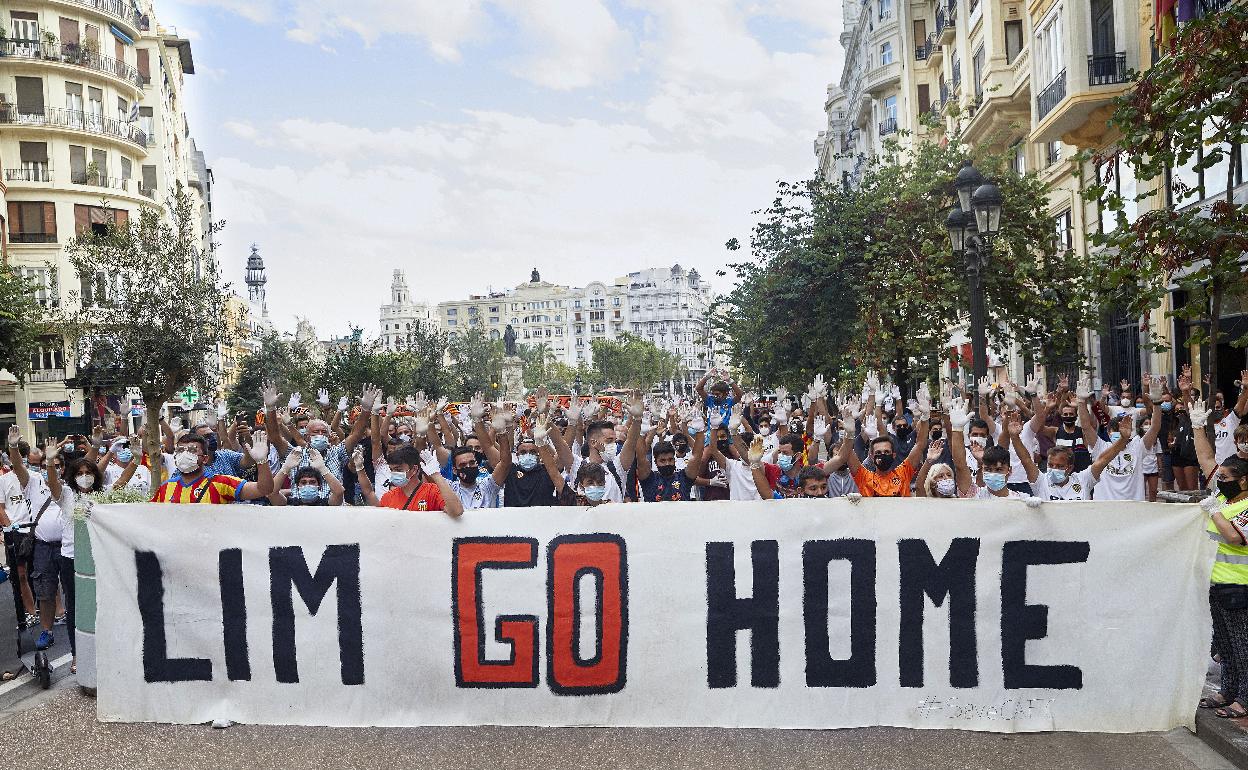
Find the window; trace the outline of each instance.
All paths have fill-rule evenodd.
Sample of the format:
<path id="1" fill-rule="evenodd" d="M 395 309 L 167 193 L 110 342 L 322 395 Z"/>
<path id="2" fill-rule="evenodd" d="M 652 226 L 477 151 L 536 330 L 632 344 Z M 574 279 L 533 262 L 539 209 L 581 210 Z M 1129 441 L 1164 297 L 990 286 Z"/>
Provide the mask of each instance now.
<path id="1" fill-rule="evenodd" d="M 897 98 L 895 95 L 884 98 L 884 111 L 885 119 L 889 121 L 895 122 L 897 118 Z"/>
<path id="2" fill-rule="evenodd" d="M 1061 149 L 1061 142 L 1056 140 L 1046 143 L 1045 153 L 1046 157 L 1046 168 L 1055 164 L 1060 161 L 1062 156 Z"/>
<path id="3" fill-rule="evenodd" d="M 451 318 L 447 320 L 447 325 L 450 326 L 457 326 L 457 319 Z"/>
<path id="4" fill-rule="evenodd" d="M 110 280 L 108 274 L 102 271 L 98 271 L 94 273 L 79 274 L 79 298 L 83 307 L 103 306 L 111 303 L 116 297 L 116 288 Z"/>
<path id="5" fill-rule="evenodd" d="M 38 346 L 31 354 L 30 360 L 32 369 L 41 371 L 64 368 L 63 352 L 61 341 L 54 337 L 49 336 L 39 338 Z"/>
<path id="6" fill-rule="evenodd" d="M 1025 143 L 1019 142 L 1011 148 L 1012 155 L 1011 162 L 1011 166 L 1015 173 L 1022 175 L 1026 173 L 1025 148 Z"/>
<path id="7" fill-rule="evenodd" d="M 34 298 L 41 305 L 47 307 L 54 307 L 60 304 L 53 278 L 53 274 L 50 268 L 42 267 L 40 268 L 24 268 L 22 271 L 28 281 L 35 285 Z"/>
<path id="8" fill-rule="evenodd" d="M 27 77 L 15 76 L 17 107 L 20 121 L 20 116 L 31 116 L 42 117 L 44 113 L 44 102 L 43 79 L 36 77 Z"/>
<path id="9" fill-rule="evenodd" d="M 1021 53 L 1023 46 L 1023 22 L 1017 21 L 1006 21 L 1004 24 L 1006 52 L 1007 63 L 1012 63 L 1017 56 Z"/>
<path id="10" fill-rule="evenodd" d="M 50 202 L 25 202 L 9 201 L 8 212 L 10 236 L 9 240 L 13 243 L 56 243 L 56 231 L 55 203 Z"/>
<path id="11" fill-rule="evenodd" d="M 448 308 L 446 311 L 446 315 L 449 317 L 457 316 L 458 312 L 457 308 Z"/>
<path id="12" fill-rule="evenodd" d="M 892 0 L 880 0 L 879 5 L 879 19 L 882 20 L 888 19 L 892 17 Z"/>
<path id="13" fill-rule="evenodd" d="M 982 44 L 974 53 L 972 59 L 972 66 L 973 84 L 975 95 L 977 100 L 982 100 L 983 96 L 983 90 L 982 81 L 984 73 L 985 55 Z"/>
<path id="14" fill-rule="evenodd" d="M 888 65 L 893 63 L 893 51 L 891 42 L 884 42 L 880 48 L 880 62 L 881 66 Z"/>
<path id="15" fill-rule="evenodd" d="M 50 181 L 47 146 L 46 142 L 31 142 L 21 141 L 19 145 L 19 155 L 21 163 L 21 179 L 28 181 Z"/>
<path id="16" fill-rule="evenodd" d="M 1131 164 L 1116 156 L 1096 169 L 1098 182 L 1104 183 L 1108 190 L 1115 190 L 1122 199 L 1122 212 L 1128 225 L 1134 222 L 1138 214 L 1138 202 L 1134 200 L 1137 194 L 1137 189 L 1134 170 Z M 1117 212 L 1110 210 L 1101 200 L 1098 204 L 1101 232 L 1108 233 L 1117 229 L 1118 225 Z"/>
<path id="17" fill-rule="evenodd" d="M 1062 9 L 1060 5 L 1047 17 L 1043 20 L 1036 35 L 1037 43 L 1035 54 L 1037 67 L 1036 71 L 1042 83 L 1046 85 L 1055 80 L 1059 73 L 1063 71 L 1062 36 Z"/>
<path id="18" fill-rule="evenodd" d="M 1054 245 L 1057 250 L 1071 250 L 1073 246 L 1072 213 L 1070 208 L 1055 217 L 1055 241 Z"/>
<path id="19" fill-rule="evenodd" d="M 142 168 L 142 191 L 146 191 L 154 194 L 157 189 L 156 169 L 155 165 L 144 165 Z"/>
<path id="20" fill-rule="evenodd" d="M 613 300 L 613 305 L 618 308 L 621 304 L 621 298 L 617 296 Z"/>
<path id="21" fill-rule="evenodd" d="M 10 11 L 13 36 L 14 40 L 25 41 L 39 41 L 40 37 L 37 13 L 18 11 Z"/>
<path id="22" fill-rule="evenodd" d="M 930 88 L 929 84 L 919 84 L 917 87 L 918 105 L 920 114 L 926 113 L 931 109 Z"/>
<path id="23" fill-rule="evenodd" d="M 144 85 L 151 82 L 150 71 L 149 50 L 144 48 L 138 48 L 136 51 L 136 68 Z"/>
<path id="24" fill-rule="evenodd" d="M 498 324 L 499 322 L 499 317 L 495 316 L 490 316 L 489 319 L 489 323 L 492 324 Z"/>
<path id="25" fill-rule="evenodd" d="M 120 162 L 120 166 L 121 180 L 124 182 L 130 180 L 133 175 L 132 163 L 129 158 L 121 157 Z"/>

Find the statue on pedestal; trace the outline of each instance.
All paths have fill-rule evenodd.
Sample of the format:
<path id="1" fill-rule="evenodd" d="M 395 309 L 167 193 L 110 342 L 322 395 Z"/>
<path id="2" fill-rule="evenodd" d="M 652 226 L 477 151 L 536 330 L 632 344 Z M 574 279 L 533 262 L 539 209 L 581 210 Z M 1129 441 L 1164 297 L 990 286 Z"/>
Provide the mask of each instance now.
<path id="1" fill-rule="evenodd" d="M 506 327 L 503 337 L 505 351 L 505 355 L 509 357 L 514 357 L 517 355 L 516 346 L 516 334 L 512 326 L 509 323 Z"/>

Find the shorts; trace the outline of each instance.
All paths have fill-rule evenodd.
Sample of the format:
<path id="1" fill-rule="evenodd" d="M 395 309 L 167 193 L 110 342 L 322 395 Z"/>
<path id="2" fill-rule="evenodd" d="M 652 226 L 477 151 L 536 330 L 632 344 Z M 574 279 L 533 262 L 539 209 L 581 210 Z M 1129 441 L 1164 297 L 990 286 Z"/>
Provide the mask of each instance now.
<path id="1" fill-rule="evenodd" d="M 47 542 L 36 539 L 33 552 L 30 573 L 30 579 L 35 598 L 42 601 L 52 600 L 56 598 L 60 577 L 60 556 L 61 542 Z"/>

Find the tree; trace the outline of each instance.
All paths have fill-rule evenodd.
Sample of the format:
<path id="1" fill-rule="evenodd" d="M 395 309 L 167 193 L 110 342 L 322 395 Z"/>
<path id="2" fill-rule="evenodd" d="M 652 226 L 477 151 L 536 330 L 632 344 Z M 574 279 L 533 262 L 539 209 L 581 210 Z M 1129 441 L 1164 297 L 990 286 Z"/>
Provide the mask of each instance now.
<path id="1" fill-rule="evenodd" d="M 679 356 L 665 351 L 647 340 L 628 333 L 622 333 L 614 340 L 599 338 L 591 341 L 596 381 L 600 387 L 633 387 L 645 389 L 681 376 L 682 368 Z"/>
<path id="2" fill-rule="evenodd" d="M 1093 244 L 1104 248 L 1095 254 L 1091 274 L 1106 301 L 1140 319 L 1162 305 L 1168 292 L 1176 288 L 1190 299 L 1167 314 L 1188 321 L 1207 320 L 1207 332 L 1198 325 L 1188 341 L 1195 346 L 1208 346 L 1208 369 L 1214 383 L 1219 382 L 1218 343 L 1222 341 L 1221 314 L 1227 295 L 1246 291 L 1243 254 L 1248 250 L 1248 205 L 1234 203 L 1236 171 L 1241 163 L 1240 153 L 1248 137 L 1248 60 L 1244 53 L 1248 32 L 1248 8 L 1232 5 L 1187 24 L 1162 57 L 1142 75 L 1134 88 L 1116 99 L 1108 127 L 1120 135 L 1115 148 L 1106 153 L 1085 155 L 1098 171 L 1096 180 L 1087 180 L 1084 195 L 1088 201 L 1098 201 L 1116 219 L 1113 232 L 1093 234 Z M 1209 206 L 1188 205 L 1203 198 L 1201 191 L 1175 181 L 1173 206 L 1157 207 L 1129 221 L 1130 204 L 1148 200 L 1165 186 L 1168 171 L 1187 167 L 1206 172 L 1225 163 L 1225 194 Z M 1140 193 L 1124 197 L 1117 188 L 1115 169 L 1126 163 L 1134 173 Z M 1248 344 L 1247 333 L 1229 342 L 1241 348 Z M 1154 333 L 1152 344 L 1163 348 L 1166 342 Z"/>
<path id="3" fill-rule="evenodd" d="M 446 393 L 447 377 L 442 365 L 443 355 L 446 348 L 446 335 L 434 329 L 422 326 L 410 334 L 404 350 L 394 351 L 385 350 L 377 340 L 363 340 L 360 329 L 354 329 L 350 344 L 328 353 L 319 382 L 335 394 L 354 394 L 360 392 L 366 383 L 380 387 L 384 393 L 399 396 L 410 395 L 422 390 L 430 397 L 440 397 Z"/>
<path id="4" fill-rule="evenodd" d="M 260 338 L 257 350 L 244 358 L 239 364 L 239 375 L 227 394 L 227 400 L 231 407 L 250 414 L 264 409 L 260 390 L 264 383 L 274 383 L 280 393 L 287 394 L 298 392 L 307 397 L 315 393 L 317 388 L 323 386 L 318 365 L 303 346 L 282 338 L 275 332 L 269 332 Z"/>
<path id="5" fill-rule="evenodd" d="M 555 353 L 548 343 L 542 342 L 534 344 L 523 344 L 517 346 L 517 355 L 523 362 L 523 381 L 526 389 L 532 389 L 543 385 L 550 386 L 551 375 L 557 360 Z"/>
<path id="6" fill-rule="evenodd" d="M 230 344 L 240 321 L 228 310 L 229 288 L 210 265 L 204 268 L 199 251 L 201 236 L 189 197 L 179 185 L 169 200 L 167 218 L 157 208 L 143 207 L 137 216 L 97 231 L 83 230 L 65 246 L 66 257 L 90 294 L 74 291 L 58 316 L 77 363 L 79 383 L 84 387 L 136 387 L 149 410 L 144 446 L 151 456 L 159 457 L 159 427 L 156 411 L 186 385 L 195 384 L 208 393 L 220 378 L 212 354 L 219 346 Z M 155 461 L 152 466 L 153 486 L 161 482 L 162 464 Z M 208 238 L 212 238 L 224 223 L 210 223 Z"/>
<path id="7" fill-rule="evenodd" d="M 31 358 L 38 348 L 40 336 L 49 330 L 43 307 L 35 300 L 36 285 L 8 263 L 0 262 L 0 369 L 6 369 L 23 382 L 31 367 Z"/>
<path id="8" fill-rule="evenodd" d="M 969 304 L 965 262 L 952 253 L 943 221 L 955 200 L 951 183 L 967 153 L 956 135 L 944 146 L 925 140 L 913 142 L 904 152 L 897 141 L 886 142 L 883 153 L 867 162 L 859 183 L 851 186 L 817 180 L 795 184 L 780 183 L 776 197 L 753 230 L 750 247 L 754 261 L 731 264 L 741 280 L 716 308 L 723 339 L 734 362 L 762 386 L 804 386 L 816 372 L 840 379 L 869 368 L 890 371 L 895 381 L 905 383 L 909 371 L 934 371 L 952 330 L 962 323 Z M 983 277 L 990 342 L 999 350 L 1012 341 L 1041 361 L 1068 360 L 1077 350 L 1078 332 L 1090 317 L 1078 259 L 1054 243 L 1052 222 L 1044 208 L 1044 187 L 1034 174 L 1015 174 L 1006 157 L 978 147 L 969 153 L 976 166 L 999 183 L 1005 198 L 1001 227 Z"/>
<path id="9" fill-rule="evenodd" d="M 492 340 L 478 327 L 451 339 L 449 345 L 451 364 L 449 375 L 449 389 L 453 396 L 466 399 L 479 390 L 488 398 L 493 398 L 496 393 L 495 385 L 501 385 L 501 373 L 504 350 L 502 340 Z"/>

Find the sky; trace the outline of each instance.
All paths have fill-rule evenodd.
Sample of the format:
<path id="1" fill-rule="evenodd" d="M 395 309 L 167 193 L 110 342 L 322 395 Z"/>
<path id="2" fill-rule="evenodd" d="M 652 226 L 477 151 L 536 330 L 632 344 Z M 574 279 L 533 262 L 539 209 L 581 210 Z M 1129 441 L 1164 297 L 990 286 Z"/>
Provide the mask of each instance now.
<path id="1" fill-rule="evenodd" d="M 674 262 L 700 270 L 720 292 L 731 288 L 731 278 L 713 275 L 745 253 L 724 250 L 730 237 L 747 241 L 755 211 L 770 203 L 776 181 L 807 179 L 815 170 L 812 142 L 824 125 L 825 86 L 840 74 L 840 4 L 811 0 L 296 0 L 155 0 L 158 20 L 191 40 L 197 74 L 187 76 L 185 100 L 192 133 L 214 172 L 214 216 L 225 221 L 218 254 L 224 275 L 243 294 L 243 270 L 252 242 L 259 246 L 267 267 L 269 313 L 279 329 L 293 330 L 296 316 L 309 318 L 322 338 L 345 333 L 353 323 L 377 335 L 379 305 L 388 301 L 392 270 L 404 269 L 414 297 L 434 303 L 522 284 L 536 267 L 547 281 L 576 286 Z"/>

